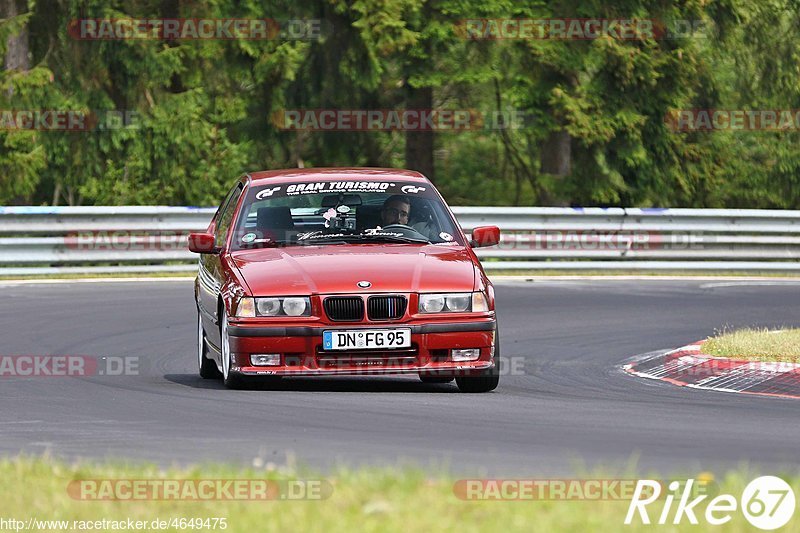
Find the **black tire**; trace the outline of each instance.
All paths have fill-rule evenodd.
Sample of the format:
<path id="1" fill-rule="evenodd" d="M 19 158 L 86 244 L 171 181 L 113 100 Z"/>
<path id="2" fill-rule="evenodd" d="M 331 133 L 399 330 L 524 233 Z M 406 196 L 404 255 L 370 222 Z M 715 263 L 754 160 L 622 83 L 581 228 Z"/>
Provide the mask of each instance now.
<path id="1" fill-rule="evenodd" d="M 460 391 L 466 393 L 480 393 L 489 392 L 497 388 L 499 381 L 499 376 L 494 369 L 489 369 L 481 372 L 481 375 L 465 377 L 460 377 L 456 378 L 457 385 Z"/>
<path id="2" fill-rule="evenodd" d="M 456 377 L 456 382 L 460 391 L 466 393 L 480 393 L 489 392 L 497 388 L 499 381 L 499 364 L 500 356 L 499 335 L 496 331 L 495 346 L 495 351 L 493 359 L 494 365 L 492 368 L 477 372 L 473 375 L 460 377 Z"/>
<path id="3" fill-rule="evenodd" d="M 199 374 L 202 379 L 218 379 L 222 377 L 222 375 L 215 362 L 207 357 L 207 349 L 204 330 L 203 330 L 200 312 L 198 310 L 198 328 L 197 341 Z"/>
<path id="4" fill-rule="evenodd" d="M 283 376 L 259 376 L 258 381 L 259 385 L 263 388 L 269 389 L 278 386 L 282 381 Z"/>
<path id="5" fill-rule="evenodd" d="M 452 382 L 455 379 L 454 376 L 447 376 L 425 375 L 419 375 L 420 379 L 423 383 L 432 384 L 444 384 Z"/>

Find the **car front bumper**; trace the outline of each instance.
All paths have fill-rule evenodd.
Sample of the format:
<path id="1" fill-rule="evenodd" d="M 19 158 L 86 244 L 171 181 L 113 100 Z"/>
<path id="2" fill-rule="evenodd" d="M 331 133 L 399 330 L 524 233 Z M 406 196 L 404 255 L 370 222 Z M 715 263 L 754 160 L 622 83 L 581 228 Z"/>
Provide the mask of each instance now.
<path id="1" fill-rule="evenodd" d="M 377 329 L 375 324 L 316 326 L 265 326 L 229 325 L 230 345 L 234 360 L 231 370 L 245 375 L 260 376 L 290 376 L 384 374 L 459 375 L 472 375 L 495 366 L 494 352 L 496 329 L 496 321 L 491 319 L 466 322 L 442 322 L 423 324 L 394 323 L 377 326 L 389 328 L 411 328 L 411 349 L 379 350 L 325 351 L 322 347 L 323 332 L 329 330 Z M 250 359 L 251 354 L 280 354 L 280 366 L 253 366 Z M 478 349 L 480 354 L 475 361 L 453 361 L 450 352 L 455 349 Z"/>

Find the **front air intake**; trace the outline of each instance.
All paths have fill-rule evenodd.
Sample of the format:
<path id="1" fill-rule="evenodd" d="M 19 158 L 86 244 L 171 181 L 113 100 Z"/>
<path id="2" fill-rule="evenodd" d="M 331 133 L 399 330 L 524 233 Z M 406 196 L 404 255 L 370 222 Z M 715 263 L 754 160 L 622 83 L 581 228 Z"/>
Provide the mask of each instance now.
<path id="1" fill-rule="evenodd" d="M 371 296 L 368 300 L 368 315 L 370 320 L 391 320 L 401 318 L 405 313 L 407 302 L 405 296 Z"/>
<path id="2" fill-rule="evenodd" d="M 354 322 L 363 320 L 364 314 L 364 304 L 362 298 L 358 297 L 329 297 L 324 300 L 324 309 L 329 319 L 333 321 L 349 321 Z"/>

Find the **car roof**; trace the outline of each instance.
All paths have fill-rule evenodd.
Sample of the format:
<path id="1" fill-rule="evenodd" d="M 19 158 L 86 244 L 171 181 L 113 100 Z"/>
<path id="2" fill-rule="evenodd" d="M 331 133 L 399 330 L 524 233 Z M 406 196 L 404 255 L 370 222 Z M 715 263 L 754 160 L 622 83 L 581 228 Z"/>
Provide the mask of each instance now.
<path id="1" fill-rule="evenodd" d="M 407 181 L 429 182 L 420 172 L 400 169 L 383 168 L 351 167 L 353 168 L 317 168 L 269 170 L 249 173 L 253 186 L 291 182 L 299 180 L 308 181 L 321 180 L 319 181 L 335 180 L 350 181 L 354 180 L 365 181 L 384 181 L 393 179 Z"/>

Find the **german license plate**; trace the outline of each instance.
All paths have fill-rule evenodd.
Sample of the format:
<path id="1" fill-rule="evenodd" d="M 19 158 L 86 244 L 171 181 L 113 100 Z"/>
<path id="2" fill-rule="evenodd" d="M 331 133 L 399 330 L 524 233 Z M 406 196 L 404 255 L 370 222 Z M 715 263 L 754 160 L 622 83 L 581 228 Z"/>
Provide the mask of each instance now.
<path id="1" fill-rule="evenodd" d="M 411 328 L 402 328 L 400 329 L 354 330 L 336 330 L 323 332 L 323 349 L 328 350 L 389 349 L 409 348 L 411 344 Z"/>

